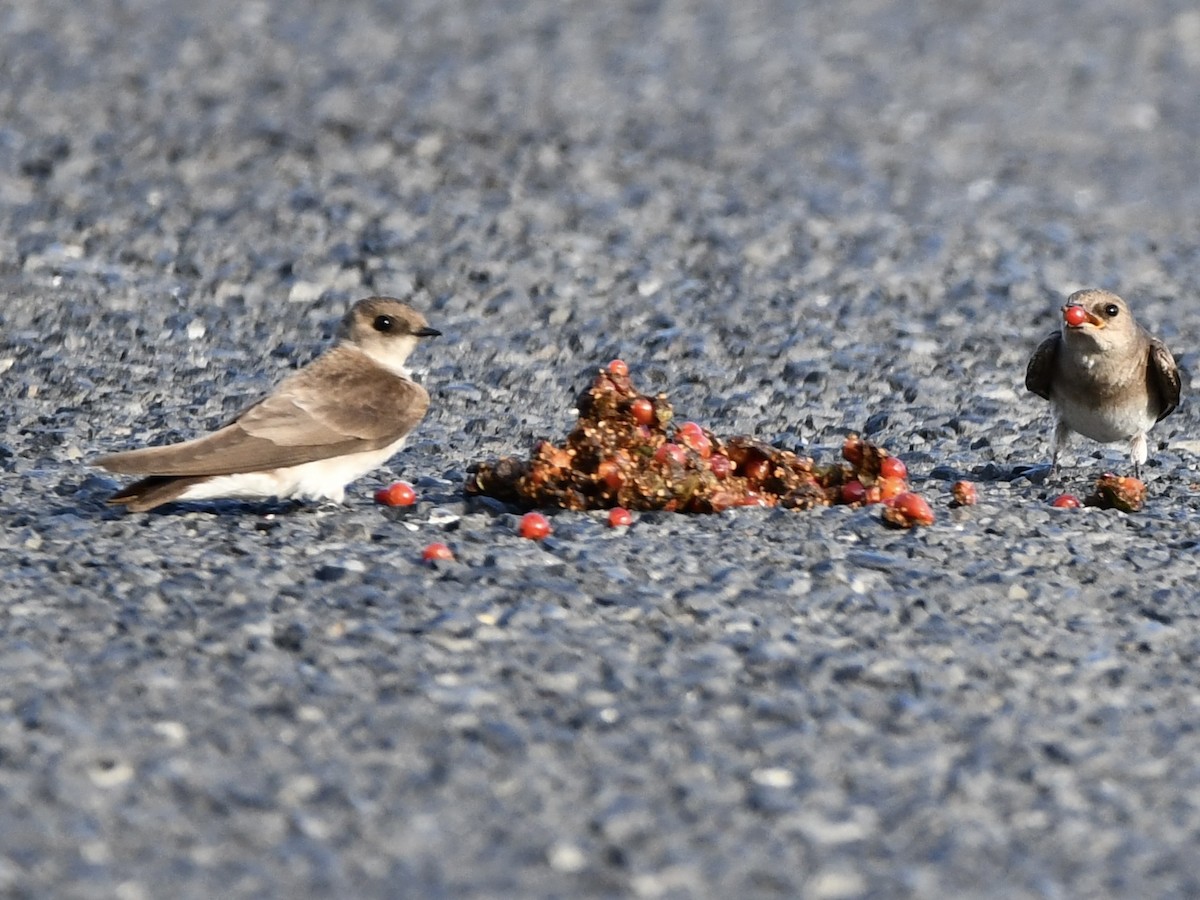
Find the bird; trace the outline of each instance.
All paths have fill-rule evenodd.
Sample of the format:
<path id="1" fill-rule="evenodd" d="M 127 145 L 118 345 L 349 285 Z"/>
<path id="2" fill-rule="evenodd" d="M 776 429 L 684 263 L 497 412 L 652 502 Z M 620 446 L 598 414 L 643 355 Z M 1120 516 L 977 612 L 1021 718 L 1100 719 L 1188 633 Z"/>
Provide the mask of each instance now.
<path id="1" fill-rule="evenodd" d="M 1179 406 L 1181 390 L 1180 372 L 1173 354 L 1163 343 L 1139 326 L 1124 299 L 1106 290 L 1086 289 L 1071 293 L 1062 309 L 1060 328 L 1039 345 L 1028 362 L 1025 381 L 1027 389 L 1051 403 L 1055 414 L 1052 472 L 1057 475 L 1060 453 L 1072 431 L 1104 444 L 1127 440 L 1135 477 L 1139 477 L 1148 455 L 1147 432 Z"/>
<path id="2" fill-rule="evenodd" d="M 247 500 L 275 498 L 343 503 L 347 484 L 378 467 L 395 454 L 429 407 L 429 393 L 412 379 L 405 363 L 421 339 L 440 335 L 417 310 L 396 298 L 375 296 L 357 301 L 342 318 L 335 343 L 310 363 L 281 381 L 274 390 L 212 433 L 180 443 L 140 448 L 99 457 L 93 463 L 111 472 L 145 476 L 113 494 L 107 502 L 143 513 L 171 502 L 225 498 Z"/>

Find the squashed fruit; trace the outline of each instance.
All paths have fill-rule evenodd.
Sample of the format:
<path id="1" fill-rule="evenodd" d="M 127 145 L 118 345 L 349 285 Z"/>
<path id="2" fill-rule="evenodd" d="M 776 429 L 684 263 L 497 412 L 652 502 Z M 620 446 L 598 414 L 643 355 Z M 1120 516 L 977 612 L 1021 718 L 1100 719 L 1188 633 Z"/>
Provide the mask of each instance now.
<path id="1" fill-rule="evenodd" d="M 718 513 L 741 505 L 806 509 L 842 503 L 865 503 L 908 493 L 904 463 L 855 434 L 846 438 L 841 454 L 846 461 L 823 464 L 746 436 L 722 438 L 695 422 L 673 423 L 673 410 L 665 394 L 649 397 L 635 390 L 627 371 L 615 361 L 597 373 L 594 383 L 577 398 L 578 420 L 561 447 L 545 440 L 537 442 L 529 460 L 509 457 L 473 465 L 465 489 L 468 494 L 482 494 L 527 508 L 660 510 L 696 513 Z"/>
<path id="2" fill-rule="evenodd" d="M 1138 512 L 1144 504 L 1147 486 L 1138 478 L 1118 476 L 1112 473 L 1106 473 L 1098 479 L 1091 494 L 1084 500 L 1085 505 L 1108 509 L 1116 509 L 1129 513 Z"/>
<path id="3" fill-rule="evenodd" d="M 1051 506 L 1056 508 L 1073 509 L 1077 509 L 1082 507 L 1082 503 L 1076 496 L 1068 494 L 1063 494 L 1058 496 L 1051 501 Z"/>

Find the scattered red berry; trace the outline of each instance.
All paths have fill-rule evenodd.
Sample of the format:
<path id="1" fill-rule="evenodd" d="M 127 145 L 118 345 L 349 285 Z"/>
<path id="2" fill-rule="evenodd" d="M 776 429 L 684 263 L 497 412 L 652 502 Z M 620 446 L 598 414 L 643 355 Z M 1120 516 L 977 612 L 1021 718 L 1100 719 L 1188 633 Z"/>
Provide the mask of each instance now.
<path id="1" fill-rule="evenodd" d="M 608 525 L 613 528 L 630 526 L 633 522 L 632 514 L 626 509 L 622 507 L 613 507 L 608 514 Z"/>
<path id="2" fill-rule="evenodd" d="M 897 497 L 907 491 L 907 484 L 903 478 L 891 476 L 885 476 L 880 478 L 877 484 L 879 491 L 879 498 L 883 503 Z"/>
<path id="3" fill-rule="evenodd" d="M 627 365 L 622 359 L 613 359 L 608 365 L 608 372 L 615 377 L 622 378 L 629 376 L 629 370 Z"/>
<path id="4" fill-rule="evenodd" d="M 952 485 L 951 490 L 955 503 L 961 506 L 968 506 L 977 504 L 977 491 L 975 486 L 972 482 L 961 480 L 956 482 Z"/>
<path id="5" fill-rule="evenodd" d="M 660 446 L 655 453 L 654 457 L 655 461 L 661 464 L 666 464 L 673 463 L 681 466 L 686 464 L 687 456 L 685 449 L 678 444 L 668 442 Z"/>
<path id="6" fill-rule="evenodd" d="M 854 479 L 842 485 L 840 490 L 841 502 L 846 504 L 861 503 L 866 501 L 868 492 L 860 480 Z"/>
<path id="7" fill-rule="evenodd" d="M 896 457 L 889 456 L 882 459 L 880 463 L 880 476 L 884 478 L 895 478 L 901 480 L 907 479 L 907 468 L 903 461 Z"/>
<path id="8" fill-rule="evenodd" d="M 528 512 L 521 519 L 519 532 L 522 537 L 533 540 L 540 540 L 548 536 L 551 532 L 550 522 L 545 516 L 537 512 Z"/>
<path id="9" fill-rule="evenodd" d="M 1087 311 L 1081 306 L 1073 305 L 1067 307 L 1064 311 L 1064 321 L 1071 327 L 1081 327 L 1089 318 Z"/>
<path id="10" fill-rule="evenodd" d="M 1082 507 L 1082 503 L 1076 496 L 1068 494 L 1062 494 L 1055 498 L 1051 503 L 1052 507 L 1059 508 L 1075 509 Z"/>
<path id="11" fill-rule="evenodd" d="M 886 503 L 883 512 L 884 521 L 907 529 L 916 525 L 931 525 L 935 518 L 931 508 L 926 500 L 915 493 L 906 491 Z"/>
<path id="12" fill-rule="evenodd" d="M 675 439 L 697 452 L 699 456 L 706 459 L 711 456 L 712 448 L 712 442 L 698 423 L 688 421 L 680 426 Z"/>
<path id="13" fill-rule="evenodd" d="M 719 480 L 725 480 L 733 471 L 734 467 L 732 461 L 727 457 L 723 455 L 716 455 L 711 457 L 709 464 L 710 469 L 715 477 Z"/>
<path id="14" fill-rule="evenodd" d="M 416 495 L 412 486 L 405 482 L 396 482 L 387 487 L 377 490 L 375 494 L 376 502 L 388 506 L 409 506 L 416 502 Z"/>
<path id="15" fill-rule="evenodd" d="M 640 425 L 644 426 L 648 426 L 652 424 L 654 420 L 654 407 L 652 402 L 648 399 L 644 397 L 638 397 L 630 403 L 630 412 L 635 422 Z"/>
<path id="16" fill-rule="evenodd" d="M 449 546 L 441 542 L 432 542 L 422 551 L 422 559 L 425 561 L 450 560 L 454 560 L 454 555 Z"/>

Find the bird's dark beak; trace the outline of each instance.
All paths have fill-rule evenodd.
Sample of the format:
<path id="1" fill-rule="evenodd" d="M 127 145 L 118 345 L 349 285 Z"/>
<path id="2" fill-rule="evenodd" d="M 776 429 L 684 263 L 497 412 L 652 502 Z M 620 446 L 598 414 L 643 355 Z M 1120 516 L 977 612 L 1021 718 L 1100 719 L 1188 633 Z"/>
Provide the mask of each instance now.
<path id="1" fill-rule="evenodd" d="M 436 329 L 427 326 L 419 329 L 412 333 L 420 338 L 441 336 L 442 332 Z"/>

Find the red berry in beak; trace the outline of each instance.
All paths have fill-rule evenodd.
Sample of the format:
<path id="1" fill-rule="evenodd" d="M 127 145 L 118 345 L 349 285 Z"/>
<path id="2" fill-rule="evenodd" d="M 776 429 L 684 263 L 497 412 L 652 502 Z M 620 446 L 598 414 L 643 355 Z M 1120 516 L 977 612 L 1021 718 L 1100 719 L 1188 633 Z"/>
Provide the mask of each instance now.
<path id="1" fill-rule="evenodd" d="M 1064 311 L 1064 320 L 1068 326 L 1075 328 L 1080 327 L 1089 319 L 1088 312 L 1081 306 L 1073 305 L 1067 307 Z"/>

